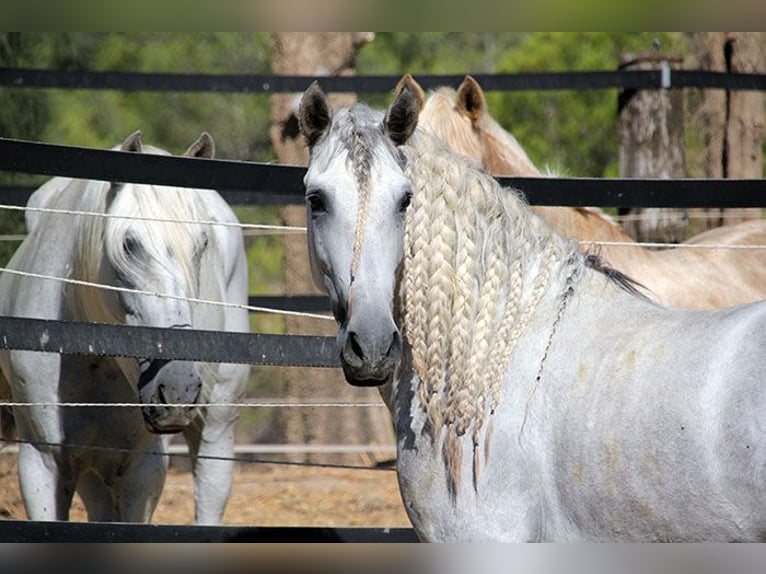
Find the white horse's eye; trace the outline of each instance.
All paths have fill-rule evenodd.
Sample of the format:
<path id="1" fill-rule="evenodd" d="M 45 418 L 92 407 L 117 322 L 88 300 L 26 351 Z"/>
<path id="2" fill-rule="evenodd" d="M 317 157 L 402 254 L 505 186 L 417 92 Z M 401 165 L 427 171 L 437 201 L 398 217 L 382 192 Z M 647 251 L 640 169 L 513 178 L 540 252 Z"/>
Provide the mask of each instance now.
<path id="1" fill-rule="evenodd" d="M 324 195 L 321 191 L 313 191 L 306 194 L 306 201 L 310 211 L 312 215 L 319 215 L 326 212 L 326 201 Z"/>
<path id="2" fill-rule="evenodd" d="M 399 207 L 398 209 L 400 213 L 404 214 L 411 203 L 412 193 L 409 189 L 402 197 L 399 203 Z"/>
<path id="3" fill-rule="evenodd" d="M 122 243 L 122 247 L 123 251 L 127 256 L 132 257 L 137 257 L 141 250 L 141 246 L 137 239 L 131 234 L 126 234 L 123 239 Z"/>
<path id="4" fill-rule="evenodd" d="M 209 243 L 209 236 L 207 232 L 203 232 L 200 236 L 197 247 L 197 251 L 200 252 L 204 251 L 207 247 Z"/>

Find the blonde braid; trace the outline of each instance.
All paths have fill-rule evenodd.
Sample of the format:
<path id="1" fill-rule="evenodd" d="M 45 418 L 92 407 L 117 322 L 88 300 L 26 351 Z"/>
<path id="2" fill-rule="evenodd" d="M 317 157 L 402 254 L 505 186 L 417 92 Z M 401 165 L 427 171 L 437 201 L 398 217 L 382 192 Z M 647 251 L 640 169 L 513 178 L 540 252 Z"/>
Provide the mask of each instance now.
<path id="1" fill-rule="evenodd" d="M 421 232 L 427 227 L 428 213 L 428 198 L 425 193 L 413 193 L 411 205 L 408 211 L 405 226 L 405 249 L 403 287 L 404 291 L 403 299 L 405 303 L 404 331 L 412 350 L 413 367 L 421 381 L 425 381 L 426 371 L 425 361 L 426 351 L 426 304 L 428 292 L 427 285 L 429 269 L 429 234 Z M 422 384 L 418 389 L 419 398 L 424 407 L 427 403 L 427 397 Z"/>
<path id="2" fill-rule="evenodd" d="M 407 298 L 415 295 L 405 318 L 408 336 L 412 338 L 413 363 L 422 368 L 419 372 L 421 383 L 418 389 L 418 396 L 426 411 L 435 438 L 443 420 L 443 396 L 447 386 L 446 377 L 448 362 L 451 302 L 450 297 L 454 270 L 452 263 L 456 240 L 454 224 L 450 219 L 457 208 L 457 186 L 444 180 L 445 174 L 439 171 L 428 161 L 416 159 L 408 163 L 409 178 L 414 182 L 441 182 L 441 185 L 424 186 L 416 190 L 414 195 L 419 201 L 410 208 L 417 213 L 411 220 L 413 237 L 425 238 L 422 244 L 412 245 L 413 254 L 412 261 L 415 273 L 407 285 Z M 423 152 L 410 149 L 418 154 Z"/>
<path id="3" fill-rule="evenodd" d="M 432 187 L 437 191 L 436 197 L 432 197 L 430 203 L 431 244 L 429 304 L 427 311 L 429 317 L 427 354 L 426 358 L 428 385 L 432 400 L 429 403 L 429 417 L 435 430 L 443 424 L 444 404 L 444 397 L 447 387 L 447 377 L 449 358 L 451 330 L 453 322 L 451 312 L 452 308 L 453 282 L 455 273 L 454 262 L 457 240 L 455 217 L 459 215 L 457 207 L 457 193 L 458 185 L 445 179 L 445 173 L 434 171 L 428 181 L 435 181 L 438 177 L 444 179 L 444 185 Z"/>
<path id="4" fill-rule="evenodd" d="M 455 276 L 453 282 L 453 297 L 450 364 L 446 410 L 446 420 L 453 425 L 460 419 L 461 408 L 470 401 L 470 396 L 466 397 L 464 383 L 467 365 L 474 353 L 472 326 L 476 310 L 473 302 L 479 289 L 479 268 L 480 256 L 476 240 L 469 231 L 478 227 L 474 210 L 461 210 L 462 216 L 459 221 L 459 231 L 458 248 L 455 255 Z M 457 432 L 462 435 L 466 428 L 461 428 Z"/>
<path id="5" fill-rule="evenodd" d="M 420 378 L 416 393 L 429 422 L 431 435 L 435 445 L 443 436 L 442 448 L 450 491 L 456 495 L 460 488 L 464 435 L 472 428 L 474 489 L 478 483 L 480 471 L 480 434 L 485 429 L 485 460 L 488 455 L 488 439 L 492 431 L 493 414 L 498 404 L 507 366 L 513 352 L 550 285 L 552 272 L 560 255 L 556 237 L 550 238 L 546 226 L 525 210 L 514 192 L 501 188 L 489 175 L 474 170 L 459 158 L 444 151 L 444 146 L 433 138 L 421 136 L 403 148 L 409 160 L 406 171 L 413 186 L 414 199 L 407 218 L 404 288 L 405 332 L 411 345 L 414 367 Z"/>

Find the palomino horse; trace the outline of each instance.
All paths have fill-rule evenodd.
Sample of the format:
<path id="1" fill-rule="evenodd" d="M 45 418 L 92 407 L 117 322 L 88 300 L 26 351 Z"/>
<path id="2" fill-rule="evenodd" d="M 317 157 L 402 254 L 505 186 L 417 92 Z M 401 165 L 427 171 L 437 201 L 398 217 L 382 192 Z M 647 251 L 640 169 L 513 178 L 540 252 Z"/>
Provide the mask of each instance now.
<path id="1" fill-rule="evenodd" d="M 656 250 L 644 248 L 599 210 L 588 208 L 533 206 L 532 210 L 564 236 L 580 240 L 585 248 L 591 248 L 587 242 L 615 242 L 631 244 L 619 246 L 604 245 L 599 247 L 602 256 L 613 266 L 634 278 L 647 288 L 658 301 L 669 306 L 700 308 L 731 306 L 766 298 L 766 249 L 740 249 L 736 247 L 766 245 L 766 220 L 755 220 L 711 230 L 694 237 L 684 243 L 712 245 L 710 249 L 684 247 Z M 542 175 L 512 134 L 503 129 L 489 113 L 483 90 L 472 77 L 467 76 L 456 91 L 445 86 L 426 95 L 415 85 L 425 102 L 420 115 L 419 126 L 428 129 L 454 150 L 475 160 L 494 175 L 526 177 L 537 177 Z M 733 245 L 733 250 L 721 246 Z"/>
<path id="2" fill-rule="evenodd" d="M 13 393 L 15 404 L 14 415 L 20 438 L 19 478 L 26 511 L 31 520 L 66 520 L 75 490 L 81 495 L 91 521 L 149 521 L 162 491 L 167 464 L 165 456 L 150 453 L 165 452 L 164 433 L 182 432 L 192 452 L 196 497 L 196 522 L 220 523 L 231 488 L 233 465 L 231 458 L 238 410 L 233 406 L 175 407 L 202 402 L 235 403 L 244 393 L 250 366 L 159 360 L 143 360 L 3 350 L 0 359 L 2 372 Z M 246 259 L 237 217 L 215 191 L 55 178 L 34 193 L 27 206 L 49 211 L 28 213 L 28 234 L 0 278 L 0 315 L 173 328 L 248 332 Z M 142 145 L 137 131 L 115 150 L 169 155 L 164 150 Z M 190 157 L 212 157 L 214 142 L 206 132 L 186 152 Z M 135 403 L 138 398 L 144 407 L 59 407 L 57 403 Z M 221 301 L 238 305 L 225 308 L 188 299 Z M 111 291 L 93 287 L 93 283 L 112 285 Z"/>
<path id="3" fill-rule="evenodd" d="M 316 281 L 328 291 L 339 328 L 339 352 L 346 379 L 353 385 L 380 385 L 396 426 L 399 482 L 405 507 L 421 539 L 440 541 L 758 540 L 766 533 L 764 427 L 766 366 L 762 333 L 766 332 L 766 302 L 707 311 L 664 308 L 637 293 L 631 281 L 553 230 L 515 194 L 416 126 L 420 102 L 410 79 L 405 77 L 385 114 L 361 104 L 332 113 L 324 92 L 314 83 L 302 96 L 298 120 L 312 152 L 305 178 L 311 260 Z"/>

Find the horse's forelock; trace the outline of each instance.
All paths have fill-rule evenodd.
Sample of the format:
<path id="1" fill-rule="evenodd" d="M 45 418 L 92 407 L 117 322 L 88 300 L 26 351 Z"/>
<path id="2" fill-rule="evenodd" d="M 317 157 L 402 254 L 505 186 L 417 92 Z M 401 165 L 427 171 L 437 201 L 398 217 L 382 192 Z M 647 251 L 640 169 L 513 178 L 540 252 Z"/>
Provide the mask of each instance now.
<path id="1" fill-rule="evenodd" d="M 196 234 L 192 233 L 194 225 L 187 223 L 177 223 L 165 221 L 149 221 L 117 218 L 108 218 L 104 231 L 104 243 L 110 251 L 110 259 L 125 272 L 136 275 L 140 273 L 131 258 L 126 257 L 121 244 L 127 227 L 132 228 L 141 239 L 149 257 L 160 264 L 172 253 L 176 264 L 180 267 L 189 296 L 195 296 L 197 288 L 195 278 L 194 263 L 188 255 L 194 252 Z M 126 185 L 121 190 L 118 196 L 109 208 L 110 215 L 165 220 L 196 221 L 205 219 L 203 206 L 194 190 L 144 185 Z"/>

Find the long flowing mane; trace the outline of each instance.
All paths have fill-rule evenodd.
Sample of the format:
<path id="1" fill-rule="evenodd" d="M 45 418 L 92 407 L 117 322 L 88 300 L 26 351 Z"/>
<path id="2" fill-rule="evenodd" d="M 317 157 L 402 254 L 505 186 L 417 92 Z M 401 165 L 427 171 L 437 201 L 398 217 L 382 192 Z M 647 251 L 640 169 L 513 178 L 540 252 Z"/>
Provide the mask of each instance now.
<path id="1" fill-rule="evenodd" d="M 490 423 L 484 432 L 491 433 L 491 415 L 498 403 L 506 366 L 526 325 L 546 291 L 558 289 L 561 298 L 586 264 L 576 242 L 563 239 L 530 211 L 517 193 L 501 187 L 493 177 L 463 161 L 429 133 L 416 133 L 404 149 L 408 161 L 406 170 L 413 185 L 413 199 L 406 226 L 403 292 L 405 333 L 412 346 L 413 366 L 420 379 L 418 396 L 427 414 L 433 438 L 437 440 L 441 429 L 446 426 L 445 453 L 452 481 L 456 481 L 461 457 L 459 437 L 471 430 L 476 446 L 487 417 Z M 481 453 L 474 451 L 475 480 Z"/>

